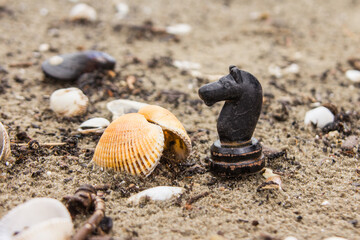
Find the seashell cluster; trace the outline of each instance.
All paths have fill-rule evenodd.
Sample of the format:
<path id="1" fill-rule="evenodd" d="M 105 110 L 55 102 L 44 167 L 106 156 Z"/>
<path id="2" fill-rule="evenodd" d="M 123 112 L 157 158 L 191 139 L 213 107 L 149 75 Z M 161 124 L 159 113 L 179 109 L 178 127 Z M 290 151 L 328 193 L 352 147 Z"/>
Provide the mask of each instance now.
<path id="1" fill-rule="evenodd" d="M 155 168 L 158 164 L 162 156 L 174 161 L 179 162 L 185 160 L 191 152 L 191 141 L 184 128 L 177 118 L 170 112 L 162 107 L 150 105 L 141 108 L 138 113 L 131 113 L 121 116 L 110 124 L 101 137 L 96 147 L 93 159 L 94 162 L 104 168 L 113 168 L 118 171 L 125 171 L 135 175 L 148 176 Z"/>
<path id="2" fill-rule="evenodd" d="M 70 214 L 65 206 L 59 200 L 48 198 L 34 198 L 14 208 L 0 220 L 0 239 L 10 240 L 43 240 L 47 239 L 58 240 L 65 240 L 70 239 L 73 231 L 73 225 Z"/>
<path id="3" fill-rule="evenodd" d="M 50 107 L 58 116 L 65 117 L 73 117 L 80 116 L 86 113 L 89 102 L 88 98 L 80 89 L 76 88 L 67 88 L 63 89 L 59 89 L 53 92 L 50 97 Z"/>
<path id="4" fill-rule="evenodd" d="M 80 4 L 76 4 L 71 10 L 69 16 L 70 20 L 75 21 L 84 20 L 93 22 L 97 20 L 97 15 L 96 10 L 92 7 L 84 3 L 78 3 Z"/>
<path id="5" fill-rule="evenodd" d="M 7 132 L 5 128 L 1 122 L 0 123 L 0 161 L 5 160 L 9 157 L 11 153 L 10 144 L 10 140 Z"/>
<path id="6" fill-rule="evenodd" d="M 149 104 L 134 101 L 123 99 L 119 99 L 107 103 L 107 109 L 113 114 L 113 118 L 112 119 L 114 120 L 123 115 L 129 113 L 135 113 L 139 111 L 139 109 Z"/>
<path id="7" fill-rule="evenodd" d="M 140 192 L 131 196 L 128 200 L 128 202 L 134 204 L 138 204 L 142 199 L 147 198 L 154 201 L 163 201 L 171 199 L 173 196 L 177 196 L 184 192 L 185 189 L 181 187 L 160 186 L 159 186 L 157 187 L 151 188 Z"/>
<path id="8" fill-rule="evenodd" d="M 84 122 L 79 126 L 78 131 L 83 134 L 96 133 L 103 133 L 105 129 L 110 123 L 107 119 L 103 118 L 93 118 Z"/>
<path id="9" fill-rule="evenodd" d="M 101 69 L 107 69 L 111 70 L 115 68 L 116 61 L 114 58 L 106 53 L 98 51 L 85 51 L 83 52 L 79 52 L 61 55 L 56 55 L 47 60 L 42 63 L 42 69 L 45 75 L 51 78 L 59 80 L 68 81 L 75 80 L 80 77 L 83 73 L 90 72 Z"/>

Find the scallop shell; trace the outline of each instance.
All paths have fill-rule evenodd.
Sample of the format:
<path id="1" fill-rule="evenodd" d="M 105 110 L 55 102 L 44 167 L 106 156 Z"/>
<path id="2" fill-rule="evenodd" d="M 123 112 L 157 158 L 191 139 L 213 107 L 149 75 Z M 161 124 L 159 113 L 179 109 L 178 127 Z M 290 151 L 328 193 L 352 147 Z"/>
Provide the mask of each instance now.
<path id="1" fill-rule="evenodd" d="M 48 198 L 35 198 L 14 208 L 6 215 L 1 219 L 0 224 L 1 228 L 0 235 L 0 239 L 6 238 L 9 236 L 13 236 L 9 239 L 16 240 L 45 240 L 49 239 L 56 240 L 63 240 L 70 239 L 73 231 L 73 226 L 70 214 L 65 206 L 59 200 Z"/>
<path id="2" fill-rule="evenodd" d="M 105 129 L 110 123 L 107 119 L 103 118 L 93 118 L 84 122 L 79 126 L 78 131 L 83 134 L 94 133 L 103 133 Z"/>
<path id="3" fill-rule="evenodd" d="M 1 122 L 0 123 L 0 161 L 5 160 L 9 157 L 11 153 L 10 144 L 10 140 L 7 132 L 5 128 Z"/>
<path id="4" fill-rule="evenodd" d="M 138 113 L 142 114 L 147 120 L 158 125 L 163 129 L 165 137 L 165 142 L 164 157 L 178 162 L 182 161 L 186 159 L 190 153 L 192 148 L 190 139 L 185 129 L 181 123 L 176 117 L 176 116 L 166 109 L 159 106 L 153 105 L 148 105 L 140 109 Z"/>
<path id="5" fill-rule="evenodd" d="M 139 109 L 149 104 L 134 101 L 123 99 L 119 99 L 107 103 L 107 108 L 113 115 L 113 120 L 114 120 L 123 115 L 129 113 L 134 113 L 138 112 Z"/>
<path id="6" fill-rule="evenodd" d="M 106 168 L 113 168 L 118 171 L 125 171 L 135 175 L 141 175 L 148 176 L 155 168 L 159 162 L 164 146 L 164 135 L 161 127 L 147 122 L 143 115 L 136 113 L 129 113 L 118 118 L 110 124 L 101 137 L 95 150 L 93 160 L 97 164 Z"/>
<path id="7" fill-rule="evenodd" d="M 88 98 L 80 89 L 76 88 L 68 88 L 64 89 L 59 89 L 53 92 L 50 98 L 50 107 L 58 116 L 69 117 L 73 117 L 82 115 L 86 113 L 89 102 Z"/>

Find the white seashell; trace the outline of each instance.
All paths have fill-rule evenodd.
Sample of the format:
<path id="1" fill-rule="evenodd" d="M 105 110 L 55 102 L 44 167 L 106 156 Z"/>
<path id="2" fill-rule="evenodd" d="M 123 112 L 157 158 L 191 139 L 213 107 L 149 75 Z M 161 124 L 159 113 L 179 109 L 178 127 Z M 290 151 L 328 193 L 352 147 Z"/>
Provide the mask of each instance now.
<path id="1" fill-rule="evenodd" d="M 170 34 L 179 35 L 183 35 L 187 34 L 191 32 L 192 28 L 190 25 L 186 24 L 178 24 L 170 26 L 169 26 L 165 28 L 165 31 Z"/>
<path id="2" fill-rule="evenodd" d="M 334 117 L 333 113 L 327 108 L 322 106 L 311 110 L 306 113 L 304 123 L 306 124 L 304 125 L 309 125 L 311 123 L 315 125 L 320 128 L 322 128 L 328 124 L 334 121 Z"/>
<path id="3" fill-rule="evenodd" d="M 10 140 L 7 132 L 5 128 L 0 121 L 0 161 L 5 160 L 9 157 L 11 153 L 10 144 Z"/>
<path id="4" fill-rule="evenodd" d="M 78 131 L 83 134 L 94 133 L 100 133 L 104 132 L 105 129 L 110 123 L 107 119 L 103 118 L 93 118 L 84 122 L 79 126 Z"/>
<path id="5" fill-rule="evenodd" d="M 181 194 L 184 190 L 184 188 L 180 187 L 159 186 L 157 187 L 151 188 L 138 193 L 132 196 L 128 199 L 128 202 L 134 204 L 138 204 L 142 199 L 147 197 L 148 198 L 154 201 L 163 201 L 171 199 L 173 196 L 177 196 Z"/>
<path id="6" fill-rule="evenodd" d="M 353 82 L 358 83 L 360 82 L 360 71 L 356 70 L 347 70 L 345 74 L 347 78 Z"/>
<path id="7" fill-rule="evenodd" d="M 119 99 L 107 103 L 107 108 L 113 115 L 112 120 L 114 120 L 123 115 L 129 113 L 135 113 L 139 111 L 139 109 L 149 104 L 134 101 L 123 99 Z"/>
<path id="8" fill-rule="evenodd" d="M 89 102 L 88 98 L 80 89 L 76 88 L 68 88 L 64 89 L 59 89 L 53 92 L 50 97 L 50 108 L 59 116 L 67 117 L 71 117 L 80 116 L 86 113 Z"/>
<path id="9" fill-rule="evenodd" d="M 70 214 L 65 206 L 59 200 L 48 198 L 34 198 L 14 208 L 0 220 L 0 225 L 3 230 L 0 230 L 0 237 L 2 237 L 2 231 L 5 237 L 10 234 L 12 240 L 45 240 L 49 239 L 56 240 L 65 240 L 70 239 L 73 231 L 73 226 Z"/>
<path id="10" fill-rule="evenodd" d="M 327 200 L 324 201 L 320 204 L 323 206 L 330 205 L 330 202 Z"/>
<path id="11" fill-rule="evenodd" d="M 97 15 L 96 10 L 92 7 L 84 3 L 78 3 L 80 4 L 76 4 L 71 10 L 69 16 L 70 19 L 74 21 L 79 20 L 83 20 L 92 21 L 92 22 L 97 20 Z"/>
<path id="12" fill-rule="evenodd" d="M 182 61 L 176 60 L 174 62 L 173 60 L 173 65 L 178 68 L 182 70 L 196 70 L 201 68 L 201 65 L 198 63 L 186 61 Z"/>
<path id="13" fill-rule="evenodd" d="M 125 3 L 117 3 L 115 6 L 117 11 L 116 16 L 118 19 L 122 19 L 125 18 L 129 11 L 129 6 Z"/>

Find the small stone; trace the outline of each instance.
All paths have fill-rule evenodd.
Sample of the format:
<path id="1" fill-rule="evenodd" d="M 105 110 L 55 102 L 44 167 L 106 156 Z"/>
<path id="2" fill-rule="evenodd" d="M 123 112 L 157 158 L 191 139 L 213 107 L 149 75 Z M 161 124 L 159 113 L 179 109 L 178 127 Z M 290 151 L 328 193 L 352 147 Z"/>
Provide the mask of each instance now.
<path id="1" fill-rule="evenodd" d="M 283 70 L 284 73 L 289 74 L 296 74 L 300 72 L 300 68 L 298 64 L 292 63 L 294 64 L 292 64 L 288 66 L 284 69 Z"/>
<path id="2" fill-rule="evenodd" d="M 324 201 L 320 204 L 323 206 L 331 205 L 329 204 L 331 203 L 327 200 Z"/>
<path id="3" fill-rule="evenodd" d="M 48 15 L 49 11 L 47 8 L 41 8 L 40 11 L 39 10 L 41 16 L 45 16 Z"/>
<path id="4" fill-rule="evenodd" d="M 353 150 L 355 148 L 359 145 L 359 138 L 357 137 L 358 136 L 352 135 L 348 137 L 343 142 L 343 144 L 342 142 L 341 148 L 345 150 Z"/>
<path id="5" fill-rule="evenodd" d="M 306 113 L 304 122 L 306 126 L 307 125 L 312 124 L 320 128 L 322 128 L 326 126 L 328 124 L 333 122 L 335 117 L 334 117 L 333 113 L 327 108 L 322 106 L 311 110 Z"/>
<path id="6" fill-rule="evenodd" d="M 358 83 L 360 82 L 360 71 L 356 70 L 347 70 L 345 74 L 347 78 L 353 82 Z"/>

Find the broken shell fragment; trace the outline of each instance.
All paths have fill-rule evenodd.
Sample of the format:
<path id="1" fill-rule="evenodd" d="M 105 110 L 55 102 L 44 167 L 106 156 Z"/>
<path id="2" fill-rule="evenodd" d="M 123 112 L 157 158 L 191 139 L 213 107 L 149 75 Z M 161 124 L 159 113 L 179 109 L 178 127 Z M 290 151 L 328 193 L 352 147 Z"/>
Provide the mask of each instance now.
<path id="1" fill-rule="evenodd" d="M 266 179 L 258 188 L 258 190 L 273 189 L 277 189 L 282 190 L 282 182 L 280 177 L 278 174 L 274 174 L 272 170 L 268 168 L 264 168 L 263 171 L 263 175 Z"/>
<path id="2" fill-rule="evenodd" d="M 89 21 L 93 22 L 97 20 L 97 15 L 96 10 L 92 7 L 84 3 L 78 3 L 80 4 L 76 4 L 71 10 L 69 16 L 70 20 L 75 21 L 83 20 L 85 21 Z"/>
<path id="3" fill-rule="evenodd" d="M 1 122 L 0 123 L 0 161 L 5 160 L 9 157 L 11 153 L 10 144 L 10 140 L 7 132 L 5 128 Z"/>
<path id="4" fill-rule="evenodd" d="M 154 123 L 158 125 L 163 129 L 165 137 L 165 142 L 164 157 L 177 162 L 183 161 L 187 158 L 191 151 L 192 147 L 190 138 L 187 134 L 185 129 L 181 123 L 176 117 L 176 116 L 166 109 L 159 106 L 153 105 L 147 105 L 139 110 L 139 113 L 143 115 L 150 122 Z"/>
<path id="5" fill-rule="evenodd" d="M 107 108 L 113 115 L 113 120 L 114 120 L 123 115 L 129 113 L 135 113 L 139 111 L 139 109 L 149 104 L 134 101 L 123 99 L 119 99 L 107 103 Z"/>
<path id="6" fill-rule="evenodd" d="M 65 117 L 71 117 L 80 116 L 86 113 L 89 102 L 88 98 L 80 89 L 76 88 L 67 88 L 63 89 L 59 89 L 53 92 L 50 97 L 50 107 L 58 116 Z"/>
<path id="7" fill-rule="evenodd" d="M 80 77 L 83 73 L 90 72 L 97 70 L 105 69 L 110 70 L 114 69 L 116 62 L 114 58 L 107 54 L 103 52 L 97 51 L 83 51 L 85 52 L 80 52 L 61 55 L 54 56 L 47 60 L 42 63 L 42 69 L 45 75 L 51 78 L 67 81 L 75 80 Z"/>
<path id="8" fill-rule="evenodd" d="M 128 200 L 128 202 L 134 204 L 138 204 L 142 199 L 147 198 L 154 201 L 163 201 L 168 200 L 175 196 L 179 196 L 184 190 L 184 188 L 180 187 L 159 186 L 157 187 L 151 188 L 143 191 L 131 196 Z"/>
<path id="9" fill-rule="evenodd" d="M 96 147 L 93 158 L 93 161 L 97 164 L 105 168 L 113 168 L 118 171 L 125 171 L 135 175 L 139 175 L 148 176 L 155 168 L 159 162 L 164 146 L 164 135 L 160 126 L 147 122 L 143 115 L 136 113 L 129 113 L 118 118 L 109 125 L 101 137 Z"/>
<path id="10" fill-rule="evenodd" d="M 306 126 L 307 125 L 312 124 L 320 128 L 322 128 L 326 126 L 328 124 L 333 122 L 335 117 L 334 118 L 334 114 L 327 108 L 322 106 L 311 110 L 306 113 L 304 122 Z"/>
<path id="11" fill-rule="evenodd" d="M 84 122 L 79 126 L 78 131 L 83 134 L 96 133 L 103 133 L 105 129 L 110 123 L 107 119 L 103 118 L 93 118 Z"/>
<path id="12" fill-rule="evenodd" d="M 0 232 L 0 239 L 25 240 L 43 240 L 47 239 L 58 240 L 63 240 L 70 239 L 73 231 L 73 226 L 70 214 L 65 206 L 59 200 L 48 198 L 34 198 L 14 208 L 0 220 L 0 225 L 2 229 Z M 11 235 L 11 239 L 7 237 Z"/>

